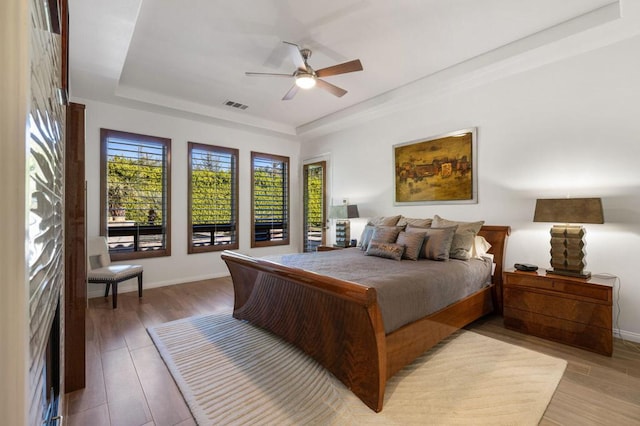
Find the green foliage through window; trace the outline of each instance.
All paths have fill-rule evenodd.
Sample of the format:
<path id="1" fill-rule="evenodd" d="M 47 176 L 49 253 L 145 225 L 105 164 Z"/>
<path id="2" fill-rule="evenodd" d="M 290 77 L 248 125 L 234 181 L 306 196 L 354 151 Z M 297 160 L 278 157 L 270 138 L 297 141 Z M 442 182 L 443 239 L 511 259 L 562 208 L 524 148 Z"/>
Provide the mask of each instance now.
<path id="1" fill-rule="evenodd" d="M 304 165 L 304 212 L 305 216 L 304 245 L 304 251 L 311 252 L 316 251 L 316 247 L 323 243 L 323 239 L 324 217 L 323 213 L 324 209 L 324 185 L 325 181 L 324 177 L 325 163 L 322 162 L 318 163 Z"/>
<path id="2" fill-rule="evenodd" d="M 190 199 L 190 213 L 189 233 L 191 234 L 189 252 L 195 252 L 237 248 L 237 163 L 238 151 L 234 149 L 198 144 L 190 142 L 189 147 Z"/>
<path id="3" fill-rule="evenodd" d="M 253 230 L 252 247 L 267 245 L 289 244 L 289 158 L 280 156 L 252 152 L 252 194 Z"/>
<path id="4" fill-rule="evenodd" d="M 116 255 L 130 253 L 155 251 L 157 255 L 168 255 L 168 228 L 169 160 L 170 140 L 166 139 L 111 130 L 101 129 L 103 183 L 102 215 L 111 252 Z"/>

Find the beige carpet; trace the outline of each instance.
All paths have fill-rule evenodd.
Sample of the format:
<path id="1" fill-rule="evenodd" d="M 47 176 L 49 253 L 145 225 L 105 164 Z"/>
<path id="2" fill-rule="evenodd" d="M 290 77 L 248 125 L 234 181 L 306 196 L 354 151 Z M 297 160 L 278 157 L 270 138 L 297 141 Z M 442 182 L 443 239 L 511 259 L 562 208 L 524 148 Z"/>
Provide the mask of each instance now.
<path id="1" fill-rule="evenodd" d="M 460 331 L 438 345 L 388 381 L 383 411 L 378 414 L 370 410 L 339 381 L 303 353 L 264 331 L 234 319 L 227 313 L 178 320 L 149 329 L 150 334 L 185 398 L 199 425 L 252 424 L 284 424 L 355 425 L 364 424 L 402 425 L 415 424 L 446 425 L 450 424 L 535 425 L 539 422 L 566 367 L 566 361 L 515 346 L 468 331 Z"/>

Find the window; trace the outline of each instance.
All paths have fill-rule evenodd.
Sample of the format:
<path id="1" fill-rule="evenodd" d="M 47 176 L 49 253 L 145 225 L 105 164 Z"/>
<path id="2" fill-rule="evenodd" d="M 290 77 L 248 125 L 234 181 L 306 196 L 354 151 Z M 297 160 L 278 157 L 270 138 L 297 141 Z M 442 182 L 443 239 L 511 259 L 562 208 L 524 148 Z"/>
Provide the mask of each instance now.
<path id="1" fill-rule="evenodd" d="M 304 213 L 303 236 L 303 250 L 306 252 L 312 252 L 316 251 L 317 247 L 326 243 L 326 226 L 325 217 L 326 193 L 325 189 L 326 185 L 326 178 L 325 174 L 326 166 L 326 161 L 320 161 L 318 162 L 304 165 L 303 170 L 303 201 Z"/>
<path id="2" fill-rule="evenodd" d="M 276 245 L 289 245 L 289 158 L 268 154 L 251 152 L 252 176 L 251 188 L 252 192 L 252 230 L 251 247 L 260 247 Z"/>
<path id="3" fill-rule="evenodd" d="M 170 139 L 149 136 L 105 129 L 101 129 L 101 234 L 107 236 L 110 253 L 113 260 L 122 260 L 147 257 L 170 256 Z"/>
<path id="4" fill-rule="evenodd" d="M 237 179 L 237 168 L 238 150 L 189 142 L 188 146 L 189 154 L 189 216 L 188 231 L 189 238 L 188 253 L 195 253 L 238 248 L 237 211 L 238 190 Z"/>

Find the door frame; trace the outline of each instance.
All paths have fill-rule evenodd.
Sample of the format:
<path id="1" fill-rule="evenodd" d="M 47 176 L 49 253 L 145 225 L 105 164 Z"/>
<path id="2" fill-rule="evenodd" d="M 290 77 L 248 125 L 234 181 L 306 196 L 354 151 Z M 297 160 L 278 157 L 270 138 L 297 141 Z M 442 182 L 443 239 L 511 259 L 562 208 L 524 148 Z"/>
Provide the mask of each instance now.
<path id="1" fill-rule="evenodd" d="M 304 252 L 306 250 L 307 220 L 306 214 L 307 186 L 307 167 L 314 165 L 321 165 L 323 168 L 323 180 L 322 201 L 323 205 L 321 235 L 321 245 L 325 245 L 327 241 L 328 223 L 328 203 L 329 173 L 329 161 L 327 156 L 310 158 L 303 161 L 302 178 L 302 210 L 303 214 L 302 227 L 302 248 Z"/>

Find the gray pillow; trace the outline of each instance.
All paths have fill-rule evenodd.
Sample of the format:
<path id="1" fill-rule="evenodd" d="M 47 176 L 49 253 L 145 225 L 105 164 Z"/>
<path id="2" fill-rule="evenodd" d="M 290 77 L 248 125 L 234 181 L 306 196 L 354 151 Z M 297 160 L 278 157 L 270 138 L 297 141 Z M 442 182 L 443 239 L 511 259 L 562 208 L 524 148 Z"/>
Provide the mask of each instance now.
<path id="1" fill-rule="evenodd" d="M 381 226 L 395 226 L 400 218 L 400 214 L 395 216 L 383 217 L 376 217 L 369 219 L 368 224 L 367 222 L 368 225 Z"/>
<path id="2" fill-rule="evenodd" d="M 374 241 L 388 243 L 395 243 L 399 233 L 402 228 L 393 226 L 377 226 L 374 230 L 370 241 Z"/>
<path id="3" fill-rule="evenodd" d="M 432 222 L 432 218 L 427 218 L 423 219 L 419 218 L 409 218 L 401 216 L 396 225 L 396 226 L 400 226 L 405 227 L 409 225 L 420 227 L 427 228 L 431 227 Z"/>
<path id="4" fill-rule="evenodd" d="M 366 225 L 361 235 L 360 240 L 360 247 L 362 251 L 366 251 L 371 240 L 371 238 L 375 229 L 375 226 L 371 225 Z"/>
<path id="5" fill-rule="evenodd" d="M 484 221 L 469 222 L 455 221 L 445 219 L 435 214 L 432 224 L 432 228 L 440 228 L 453 226 L 457 226 L 456 234 L 453 240 L 450 251 L 450 257 L 455 259 L 466 260 L 470 259 L 472 255 L 474 239 L 477 234 L 480 230 L 484 223 Z"/>
<path id="6" fill-rule="evenodd" d="M 393 243 L 396 239 L 399 232 L 400 232 L 401 228 L 393 226 L 380 226 L 366 225 L 361 236 L 361 240 L 360 245 L 361 250 L 366 251 L 370 243 L 374 238 L 380 241 Z"/>
<path id="7" fill-rule="evenodd" d="M 402 256 L 403 259 L 416 260 L 418 259 L 421 250 L 425 239 L 425 232 L 400 232 L 397 239 L 396 243 L 404 246 L 404 252 Z"/>
<path id="8" fill-rule="evenodd" d="M 452 241 L 457 228 L 456 225 L 452 227 L 444 228 L 432 228 L 425 231 L 425 239 L 421 253 L 421 257 L 422 257 L 432 260 L 444 261 L 449 260 Z"/>
<path id="9" fill-rule="evenodd" d="M 420 226 L 414 225 L 409 223 L 409 224 L 406 225 L 405 230 L 407 232 L 424 232 L 429 229 L 431 229 L 431 226 Z"/>
<path id="10" fill-rule="evenodd" d="M 453 237 L 453 238 L 450 250 L 450 258 L 462 260 L 468 260 L 472 257 L 475 234 L 468 232 L 460 233 L 456 232 Z"/>
<path id="11" fill-rule="evenodd" d="M 374 256 L 396 260 L 400 261 L 402 257 L 404 250 L 404 246 L 394 243 L 388 243 L 372 240 L 370 243 L 365 255 L 370 256 Z"/>

